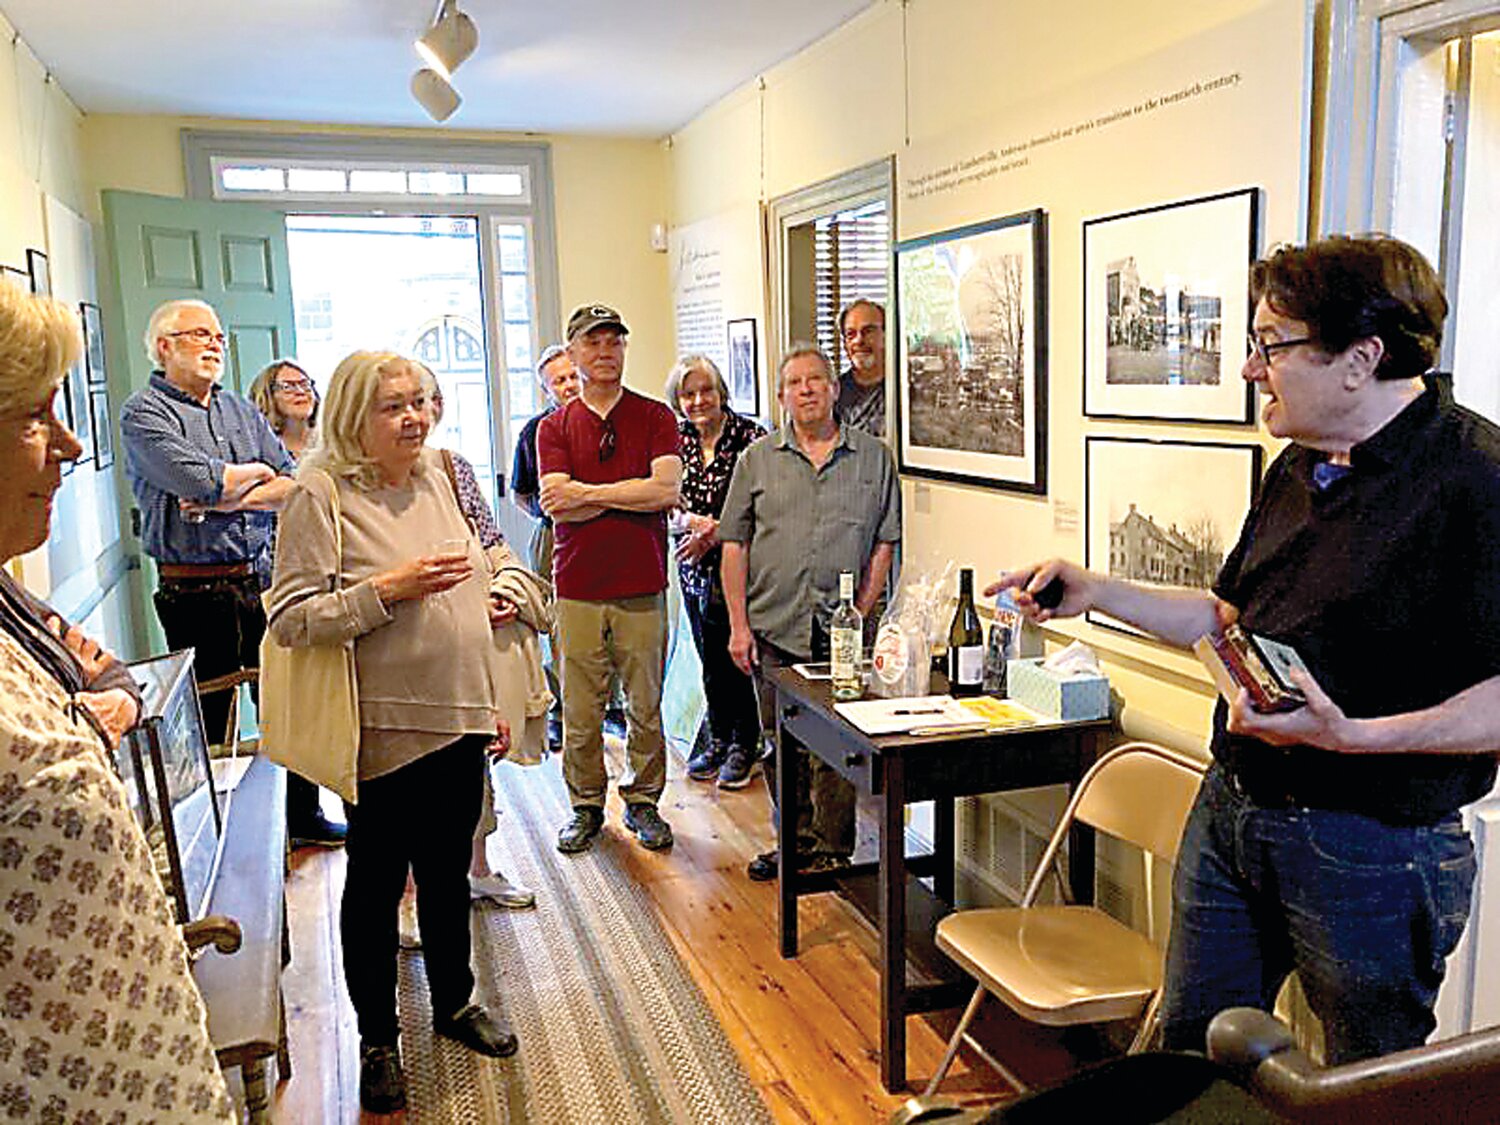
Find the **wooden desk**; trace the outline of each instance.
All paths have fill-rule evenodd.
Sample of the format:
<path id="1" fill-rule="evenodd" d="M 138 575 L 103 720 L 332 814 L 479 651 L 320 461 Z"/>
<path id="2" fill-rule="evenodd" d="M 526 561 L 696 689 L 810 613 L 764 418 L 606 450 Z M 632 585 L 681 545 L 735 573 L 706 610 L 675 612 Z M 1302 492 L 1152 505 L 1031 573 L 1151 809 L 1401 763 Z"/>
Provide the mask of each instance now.
<path id="1" fill-rule="evenodd" d="M 963 1005 L 974 983 L 934 946 L 936 921 L 953 908 L 955 865 L 955 798 L 1053 784 L 1075 784 L 1097 756 L 1109 719 L 992 733 L 923 737 L 866 735 L 834 712 L 828 681 L 807 681 L 787 666 L 766 671 L 776 691 L 778 763 L 801 747 L 811 751 L 864 793 L 879 798 L 879 860 L 830 875 L 799 874 L 796 854 L 797 769 L 778 769 L 776 781 L 779 809 L 778 921 L 782 956 L 793 957 L 798 953 L 797 898 L 804 894 L 833 891 L 846 895 L 876 926 L 880 941 L 882 1081 L 889 1092 L 906 1086 L 905 1016 Z M 929 856 L 904 855 L 905 804 L 934 800 L 934 850 Z M 1092 902 L 1094 875 L 1092 831 L 1081 827 L 1070 840 L 1070 884 L 1078 902 Z M 931 874 L 935 890 L 929 891 L 916 877 Z"/>

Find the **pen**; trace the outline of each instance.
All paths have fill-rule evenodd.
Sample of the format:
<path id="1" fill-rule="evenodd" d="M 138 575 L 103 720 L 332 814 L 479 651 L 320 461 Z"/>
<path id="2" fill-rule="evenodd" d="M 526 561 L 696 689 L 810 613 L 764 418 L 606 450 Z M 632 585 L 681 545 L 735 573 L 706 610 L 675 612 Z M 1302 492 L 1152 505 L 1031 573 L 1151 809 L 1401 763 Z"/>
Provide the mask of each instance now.
<path id="1" fill-rule="evenodd" d="M 894 715 L 937 715 L 944 714 L 944 708 L 919 708 L 913 709 L 897 708 L 890 712 Z"/>

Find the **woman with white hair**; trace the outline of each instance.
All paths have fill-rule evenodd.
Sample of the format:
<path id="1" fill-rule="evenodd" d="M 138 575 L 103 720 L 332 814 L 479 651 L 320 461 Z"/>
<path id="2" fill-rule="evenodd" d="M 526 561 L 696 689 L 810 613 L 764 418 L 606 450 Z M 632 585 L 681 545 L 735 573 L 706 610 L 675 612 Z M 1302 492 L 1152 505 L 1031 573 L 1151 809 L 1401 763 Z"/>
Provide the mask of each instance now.
<path id="1" fill-rule="evenodd" d="M 371 1113 L 392 1113 L 405 1105 L 396 999 L 399 905 L 409 869 L 415 875 L 434 1030 L 492 1058 L 515 1053 L 517 1038 L 473 999 L 467 869 L 480 808 L 486 747 L 504 749 L 510 734 L 499 720 L 489 590 L 475 575 L 484 566 L 479 545 L 469 533 L 437 453 L 424 447 L 432 419 L 418 364 L 392 352 L 355 352 L 340 363 L 328 383 L 320 443 L 299 466 L 296 486 L 283 507 L 272 586 L 267 595 L 269 629 L 277 643 L 287 646 L 353 643 L 359 695 L 358 804 L 348 804 L 347 873 L 341 908 L 344 973 L 361 1037 L 360 1103 Z"/>
<path id="2" fill-rule="evenodd" d="M 665 396 L 679 418 L 682 464 L 682 507 L 672 518 L 680 585 L 703 670 L 709 739 L 688 761 L 688 776 L 697 780 L 715 780 L 721 789 L 741 789 L 751 782 L 759 761 L 760 727 L 753 683 L 728 657 L 729 621 L 720 575 L 719 519 L 739 455 L 766 432 L 757 422 L 730 409 L 728 388 L 716 364 L 704 355 L 689 355 L 677 361 L 668 376 Z"/>
<path id="3" fill-rule="evenodd" d="M 139 693 L 119 661 L 24 590 L 0 567 L 0 968 L 4 968 L 4 1018 L 0 1025 L 0 1115 L 14 1119 L 67 1121 L 152 1120 L 233 1121 L 234 1113 L 208 1036 L 204 1006 L 190 975 L 180 931 L 109 752 L 139 716 Z M 63 464 L 79 457 L 81 446 L 54 411 L 64 374 L 77 360 L 83 343 L 76 318 L 64 305 L 0 284 L 0 566 L 44 544 Z"/>

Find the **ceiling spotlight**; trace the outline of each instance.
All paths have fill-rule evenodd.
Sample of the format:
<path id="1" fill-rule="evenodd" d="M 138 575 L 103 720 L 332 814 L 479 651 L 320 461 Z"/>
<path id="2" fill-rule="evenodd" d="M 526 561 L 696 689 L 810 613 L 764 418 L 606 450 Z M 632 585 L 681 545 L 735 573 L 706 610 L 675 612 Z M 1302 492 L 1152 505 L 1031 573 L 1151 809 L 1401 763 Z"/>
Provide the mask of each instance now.
<path id="1" fill-rule="evenodd" d="M 415 43 L 415 49 L 427 64 L 443 78 L 450 79 L 456 70 L 476 49 L 478 42 L 478 29 L 470 17 L 458 10 L 457 0 L 441 0 L 434 22 Z"/>
<path id="2" fill-rule="evenodd" d="M 443 75 L 432 69 L 422 68 L 414 74 L 411 81 L 411 92 L 418 102 L 434 121 L 443 122 L 454 113 L 461 103 L 461 96 Z"/>

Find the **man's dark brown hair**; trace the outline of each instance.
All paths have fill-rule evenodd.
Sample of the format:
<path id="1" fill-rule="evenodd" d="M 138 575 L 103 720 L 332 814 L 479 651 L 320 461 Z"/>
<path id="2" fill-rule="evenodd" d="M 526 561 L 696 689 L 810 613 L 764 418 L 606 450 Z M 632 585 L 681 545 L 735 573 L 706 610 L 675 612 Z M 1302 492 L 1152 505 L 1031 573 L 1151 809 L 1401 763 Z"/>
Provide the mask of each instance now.
<path id="1" fill-rule="evenodd" d="M 1436 272 L 1424 256 L 1405 242 L 1378 233 L 1355 236 L 1332 236 L 1301 247 L 1281 246 L 1251 267 L 1251 300 L 1264 300 L 1278 314 L 1303 322 L 1325 352 L 1338 355 L 1360 338 L 1379 337 L 1385 349 L 1375 377 L 1382 379 L 1406 379 L 1428 372 L 1438 361 L 1448 304 Z"/>

